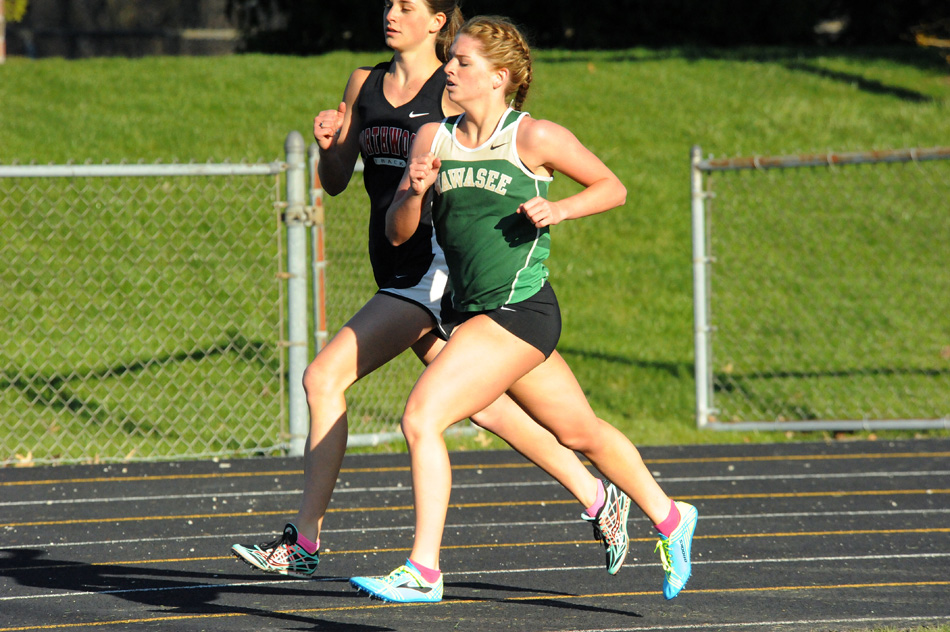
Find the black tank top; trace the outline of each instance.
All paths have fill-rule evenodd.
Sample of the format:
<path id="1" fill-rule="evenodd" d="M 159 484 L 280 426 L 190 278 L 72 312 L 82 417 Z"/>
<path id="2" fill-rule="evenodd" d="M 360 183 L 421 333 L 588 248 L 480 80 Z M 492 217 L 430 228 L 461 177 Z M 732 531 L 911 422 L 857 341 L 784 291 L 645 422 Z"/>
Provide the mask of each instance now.
<path id="1" fill-rule="evenodd" d="M 385 235 L 385 215 L 404 173 L 412 142 L 422 124 L 443 120 L 442 99 L 447 77 L 441 67 L 429 79 L 414 98 L 400 107 L 392 107 L 383 94 L 383 80 L 392 61 L 379 64 L 373 68 L 362 87 L 357 102 L 357 107 L 361 128 L 359 136 L 360 150 L 364 165 L 364 182 L 371 204 L 369 227 L 369 255 L 376 283 L 381 288 L 408 288 L 418 284 L 433 260 L 431 243 L 432 227 L 421 223 L 414 236 L 396 248 L 391 245 Z"/>

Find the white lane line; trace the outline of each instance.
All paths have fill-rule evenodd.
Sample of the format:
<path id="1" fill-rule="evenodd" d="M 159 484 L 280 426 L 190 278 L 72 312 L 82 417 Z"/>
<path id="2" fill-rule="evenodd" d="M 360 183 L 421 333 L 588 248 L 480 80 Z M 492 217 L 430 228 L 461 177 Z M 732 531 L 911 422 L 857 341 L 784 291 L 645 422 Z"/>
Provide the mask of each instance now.
<path id="1" fill-rule="evenodd" d="M 0 507 L 45 506 L 98 503 L 164 501 L 209 499 L 213 500 L 250 497 L 302 495 L 302 489 L 285 490 L 163 495 L 129 496 L 110 498 L 74 498 L 0 502 Z M 663 477 L 654 472 L 657 481 L 663 483 L 690 483 L 742 481 L 854 479 L 885 478 L 928 477 L 950 476 L 950 470 L 938 470 L 934 471 L 833 473 L 792 474 L 778 475 L 671 477 Z M 561 486 L 555 481 L 536 481 L 530 482 L 487 483 L 456 484 L 452 486 L 452 490 Z M 334 494 L 412 492 L 410 484 L 379 487 L 351 487 L 341 486 L 334 490 Z"/>
<path id="2" fill-rule="evenodd" d="M 63 547 L 96 546 L 110 546 L 126 544 L 207 540 L 212 539 L 227 542 L 255 542 L 275 538 L 276 531 L 173 536 L 165 537 L 116 539 L 87 541 L 47 542 L 8 546 L 4 546 L 3 550 L 41 549 Z M 950 514 L 950 508 L 935 508 L 928 509 L 798 512 L 743 514 L 702 514 L 703 522 L 717 520 L 732 521 L 752 519 L 757 520 L 771 520 L 788 518 L 855 517 L 881 516 L 890 517 L 944 514 Z M 574 525 L 581 525 L 580 520 L 559 520 L 449 524 L 445 526 L 446 530 L 455 529 L 474 529 Z M 327 529 L 323 531 L 324 537 L 335 534 L 404 531 L 411 531 L 415 527 L 411 525 L 393 525 L 382 527 L 360 527 L 345 529 Z"/>
<path id="3" fill-rule="evenodd" d="M 46 594 L 0 597 L 0 602 L 21 600 L 152 592 L 162 592 L 176 590 L 194 590 L 211 589 L 220 590 L 253 586 L 262 586 L 295 583 L 326 582 L 348 582 L 348 577 L 328 577 L 324 576 L 308 579 L 286 578 L 274 580 L 265 580 L 217 584 L 201 584 L 182 586 L 165 586 L 149 588 L 123 589 L 92 591 L 67 591 Z M 950 557 L 950 552 L 899 554 L 854 556 L 838 556 L 795 558 L 774 558 L 715 560 L 692 560 L 694 565 L 739 564 L 745 565 L 766 564 L 791 564 L 805 562 L 844 562 L 918 559 L 923 560 Z M 557 572 L 588 571 L 603 571 L 603 564 L 594 565 L 507 569 L 492 569 L 469 571 L 447 572 L 445 576 L 447 582 L 455 581 L 460 578 L 467 578 L 492 575 L 512 575 Z M 649 562 L 629 562 L 624 565 L 628 568 L 637 567 L 654 567 L 658 565 L 654 560 Z"/>
<path id="4" fill-rule="evenodd" d="M 933 616 L 879 617 L 867 617 L 799 620 L 780 620 L 760 622 L 721 622 L 698 624 L 667 624 L 657 626 L 588 629 L 580 630 L 565 630 L 561 632 L 640 632 L 682 630 L 709 630 L 767 628 L 773 630 L 780 627 L 799 626 L 807 626 L 813 630 L 818 626 L 837 625 L 876 624 L 950 621 L 950 616 L 940 615 Z"/>
<path id="5" fill-rule="evenodd" d="M 72 591 L 57 593 L 35 595 L 4 597 L 0 597 L 0 602 L 8 601 L 83 596 L 114 595 L 149 592 L 164 592 L 180 590 L 224 589 L 254 586 L 262 586 L 295 583 L 308 583 L 316 581 L 328 582 L 333 581 L 348 581 L 349 578 L 338 577 L 322 577 L 310 579 L 295 579 L 289 578 L 281 580 L 243 582 L 224 584 L 200 584 L 184 586 L 169 586 L 133 589 L 122 589 L 95 591 Z"/>

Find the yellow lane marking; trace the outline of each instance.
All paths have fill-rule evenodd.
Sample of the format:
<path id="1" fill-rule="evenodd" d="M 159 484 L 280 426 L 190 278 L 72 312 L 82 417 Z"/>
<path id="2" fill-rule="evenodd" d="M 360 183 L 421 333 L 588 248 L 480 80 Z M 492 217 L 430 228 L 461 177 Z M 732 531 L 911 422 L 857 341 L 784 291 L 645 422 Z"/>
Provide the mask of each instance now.
<path id="1" fill-rule="evenodd" d="M 778 538 L 868 535 L 890 535 L 950 533 L 950 527 L 934 527 L 910 529 L 875 529 L 758 533 L 716 534 L 709 535 L 705 534 L 695 535 L 694 540 L 710 539 Z M 120 560 L 84 563 L 76 562 L 8 568 L 6 572 L 42 569 L 51 569 L 63 567 L 92 566 L 112 566 L 158 564 L 225 560 L 232 559 L 232 555 L 130 560 Z M 549 546 L 575 546 L 592 544 L 592 539 L 579 540 L 534 542 L 484 543 L 449 545 L 441 546 L 442 550 L 494 549 Z M 322 552 L 321 556 L 338 555 L 358 555 L 409 552 L 412 547 L 397 547 L 347 550 L 335 550 Z M 630 538 L 630 542 L 655 542 L 655 537 Z"/>
<path id="2" fill-rule="evenodd" d="M 295 512 L 288 510 L 276 510 L 274 511 L 257 511 L 204 514 L 94 518 L 66 520 L 51 520 L 9 523 L 0 523 L 0 528 L 47 526 L 60 526 L 80 524 L 120 523 L 125 522 L 171 520 L 200 520 L 220 518 L 258 517 L 290 515 Z M 819 492 L 806 492 L 692 495 L 676 496 L 681 500 L 738 500 L 755 499 L 832 497 L 855 496 L 931 495 L 936 494 L 950 494 L 950 489 L 911 489 L 909 490 L 835 490 Z M 450 509 L 470 509 L 523 506 L 537 506 L 575 504 L 576 500 L 539 500 L 506 502 L 462 503 L 450 503 Z M 413 505 L 395 506 L 337 508 L 329 509 L 327 513 L 378 512 L 387 511 L 413 511 Z"/>
<path id="3" fill-rule="evenodd" d="M 945 494 L 950 493 L 950 489 L 920 489 L 918 490 L 869 490 L 835 491 L 797 492 L 778 493 L 774 492 L 740 494 L 706 495 L 693 495 L 677 496 L 677 499 L 708 500 L 721 500 L 725 499 L 734 500 L 766 498 L 799 498 L 853 496 L 911 495 L 916 494 Z"/>
<path id="4" fill-rule="evenodd" d="M 0 632 L 24 632 L 34 630 L 47 630 L 156 623 L 191 620 L 207 620 L 234 617 L 334 613 L 414 607 L 424 607 L 428 608 L 490 603 L 511 603 L 537 601 L 566 601 L 594 599 L 632 597 L 658 595 L 660 591 L 631 591 L 607 593 L 517 596 L 504 598 L 458 599 L 449 598 L 434 604 L 375 604 L 314 608 L 306 608 L 253 612 L 213 613 L 205 614 L 162 616 L 111 621 L 100 621 L 0 628 Z M 914 588 L 950 586 L 950 581 L 921 581 L 911 582 L 859 583 L 810 586 L 779 586 L 736 588 L 700 589 L 687 591 L 696 594 L 762 593 L 777 592 L 799 592 L 837 590 L 860 590 L 890 588 Z"/>
<path id="5" fill-rule="evenodd" d="M 648 465 L 667 464 L 774 462 L 779 461 L 814 461 L 913 458 L 950 458 L 950 452 L 905 452 L 903 453 L 868 453 L 833 455 L 791 455 L 732 457 L 681 458 L 665 459 L 644 459 Z M 302 476 L 304 471 L 297 469 L 256 472 L 219 472 L 199 474 L 193 474 L 126 476 L 55 479 L 28 481 L 8 481 L 0 482 L 0 487 L 10 486 L 73 484 L 88 483 L 149 482 L 175 480 L 195 480 L 219 478 L 266 477 L 277 476 Z M 453 466 L 453 470 L 472 470 L 483 469 L 490 470 L 532 468 L 537 466 L 531 463 L 511 463 L 507 464 L 478 464 Z M 408 465 L 382 468 L 342 468 L 340 474 L 357 473 L 409 472 Z"/>

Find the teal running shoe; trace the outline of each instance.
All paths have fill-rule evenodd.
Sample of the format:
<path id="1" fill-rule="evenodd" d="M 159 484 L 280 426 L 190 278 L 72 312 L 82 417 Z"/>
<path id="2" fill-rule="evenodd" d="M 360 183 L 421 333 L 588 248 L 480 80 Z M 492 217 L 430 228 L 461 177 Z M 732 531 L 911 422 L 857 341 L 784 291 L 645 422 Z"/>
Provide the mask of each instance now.
<path id="1" fill-rule="evenodd" d="M 234 544 L 231 548 L 232 554 L 253 567 L 265 572 L 304 577 L 311 577 L 316 570 L 319 563 L 319 551 L 312 554 L 307 552 L 304 548 L 297 543 L 298 532 L 294 525 L 287 523 L 283 532 L 278 538 L 271 542 L 258 545 L 250 545 Z"/>
<path id="2" fill-rule="evenodd" d="M 668 538 L 661 534 L 655 550 L 659 552 L 665 575 L 663 586 L 664 597 L 669 600 L 677 596 L 685 586 L 691 574 L 691 545 L 698 517 L 698 513 L 695 507 L 683 502 L 675 502 L 681 517 L 680 523 Z"/>
<path id="3" fill-rule="evenodd" d="M 602 542 L 606 550 L 606 567 L 609 574 L 614 575 L 619 571 L 626 558 L 629 546 L 629 538 L 627 528 L 627 522 L 631 504 L 630 498 L 609 481 L 604 480 L 605 496 L 605 502 L 595 517 L 589 516 L 586 512 L 582 512 L 582 518 L 592 524 L 595 539 Z"/>
<path id="4" fill-rule="evenodd" d="M 372 598 L 395 603 L 433 603 L 440 602 L 443 596 L 443 581 L 441 575 L 436 583 L 430 583 L 424 580 L 421 573 L 408 559 L 406 564 L 396 569 L 387 576 L 383 577 L 354 577 L 350 579 L 350 584 L 359 591 L 365 593 Z"/>

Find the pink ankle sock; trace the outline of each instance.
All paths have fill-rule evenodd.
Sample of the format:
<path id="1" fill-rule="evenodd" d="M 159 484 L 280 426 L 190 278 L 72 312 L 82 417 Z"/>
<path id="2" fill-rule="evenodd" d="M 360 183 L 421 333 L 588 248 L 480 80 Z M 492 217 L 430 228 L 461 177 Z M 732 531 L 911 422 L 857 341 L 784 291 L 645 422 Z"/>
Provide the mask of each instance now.
<path id="1" fill-rule="evenodd" d="M 674 501 L 671 500 L 671 508 L 669 514 L 663 521 L 655 526 L 656 530 L 668 538 L 680 523 L 680 513 Z"/>
<path id="2" fill-rule="evenodd" d="M 585 510 L 589 517 L 596 517 L 598 513 L 605 503 L 605 491 L 603 481 L 599 480 L 597 482 L 597 490 L 595 502 Z"/>
<path id="3" fill-rule="evenodd" d="M 297 543 L 309 553 L 312 554 L 316 553 L 319 548 L 319 537 L 315 543 L 298 532 L 297 539 Z"/>
<path id="4" fill-rule="evenodd" d="M 426 582 L 433 583 L 437 581 L 441 576 L 441 571 L 426 567 L 413 560 L 409 559 L 408 561 L 418 570 Z"/>

